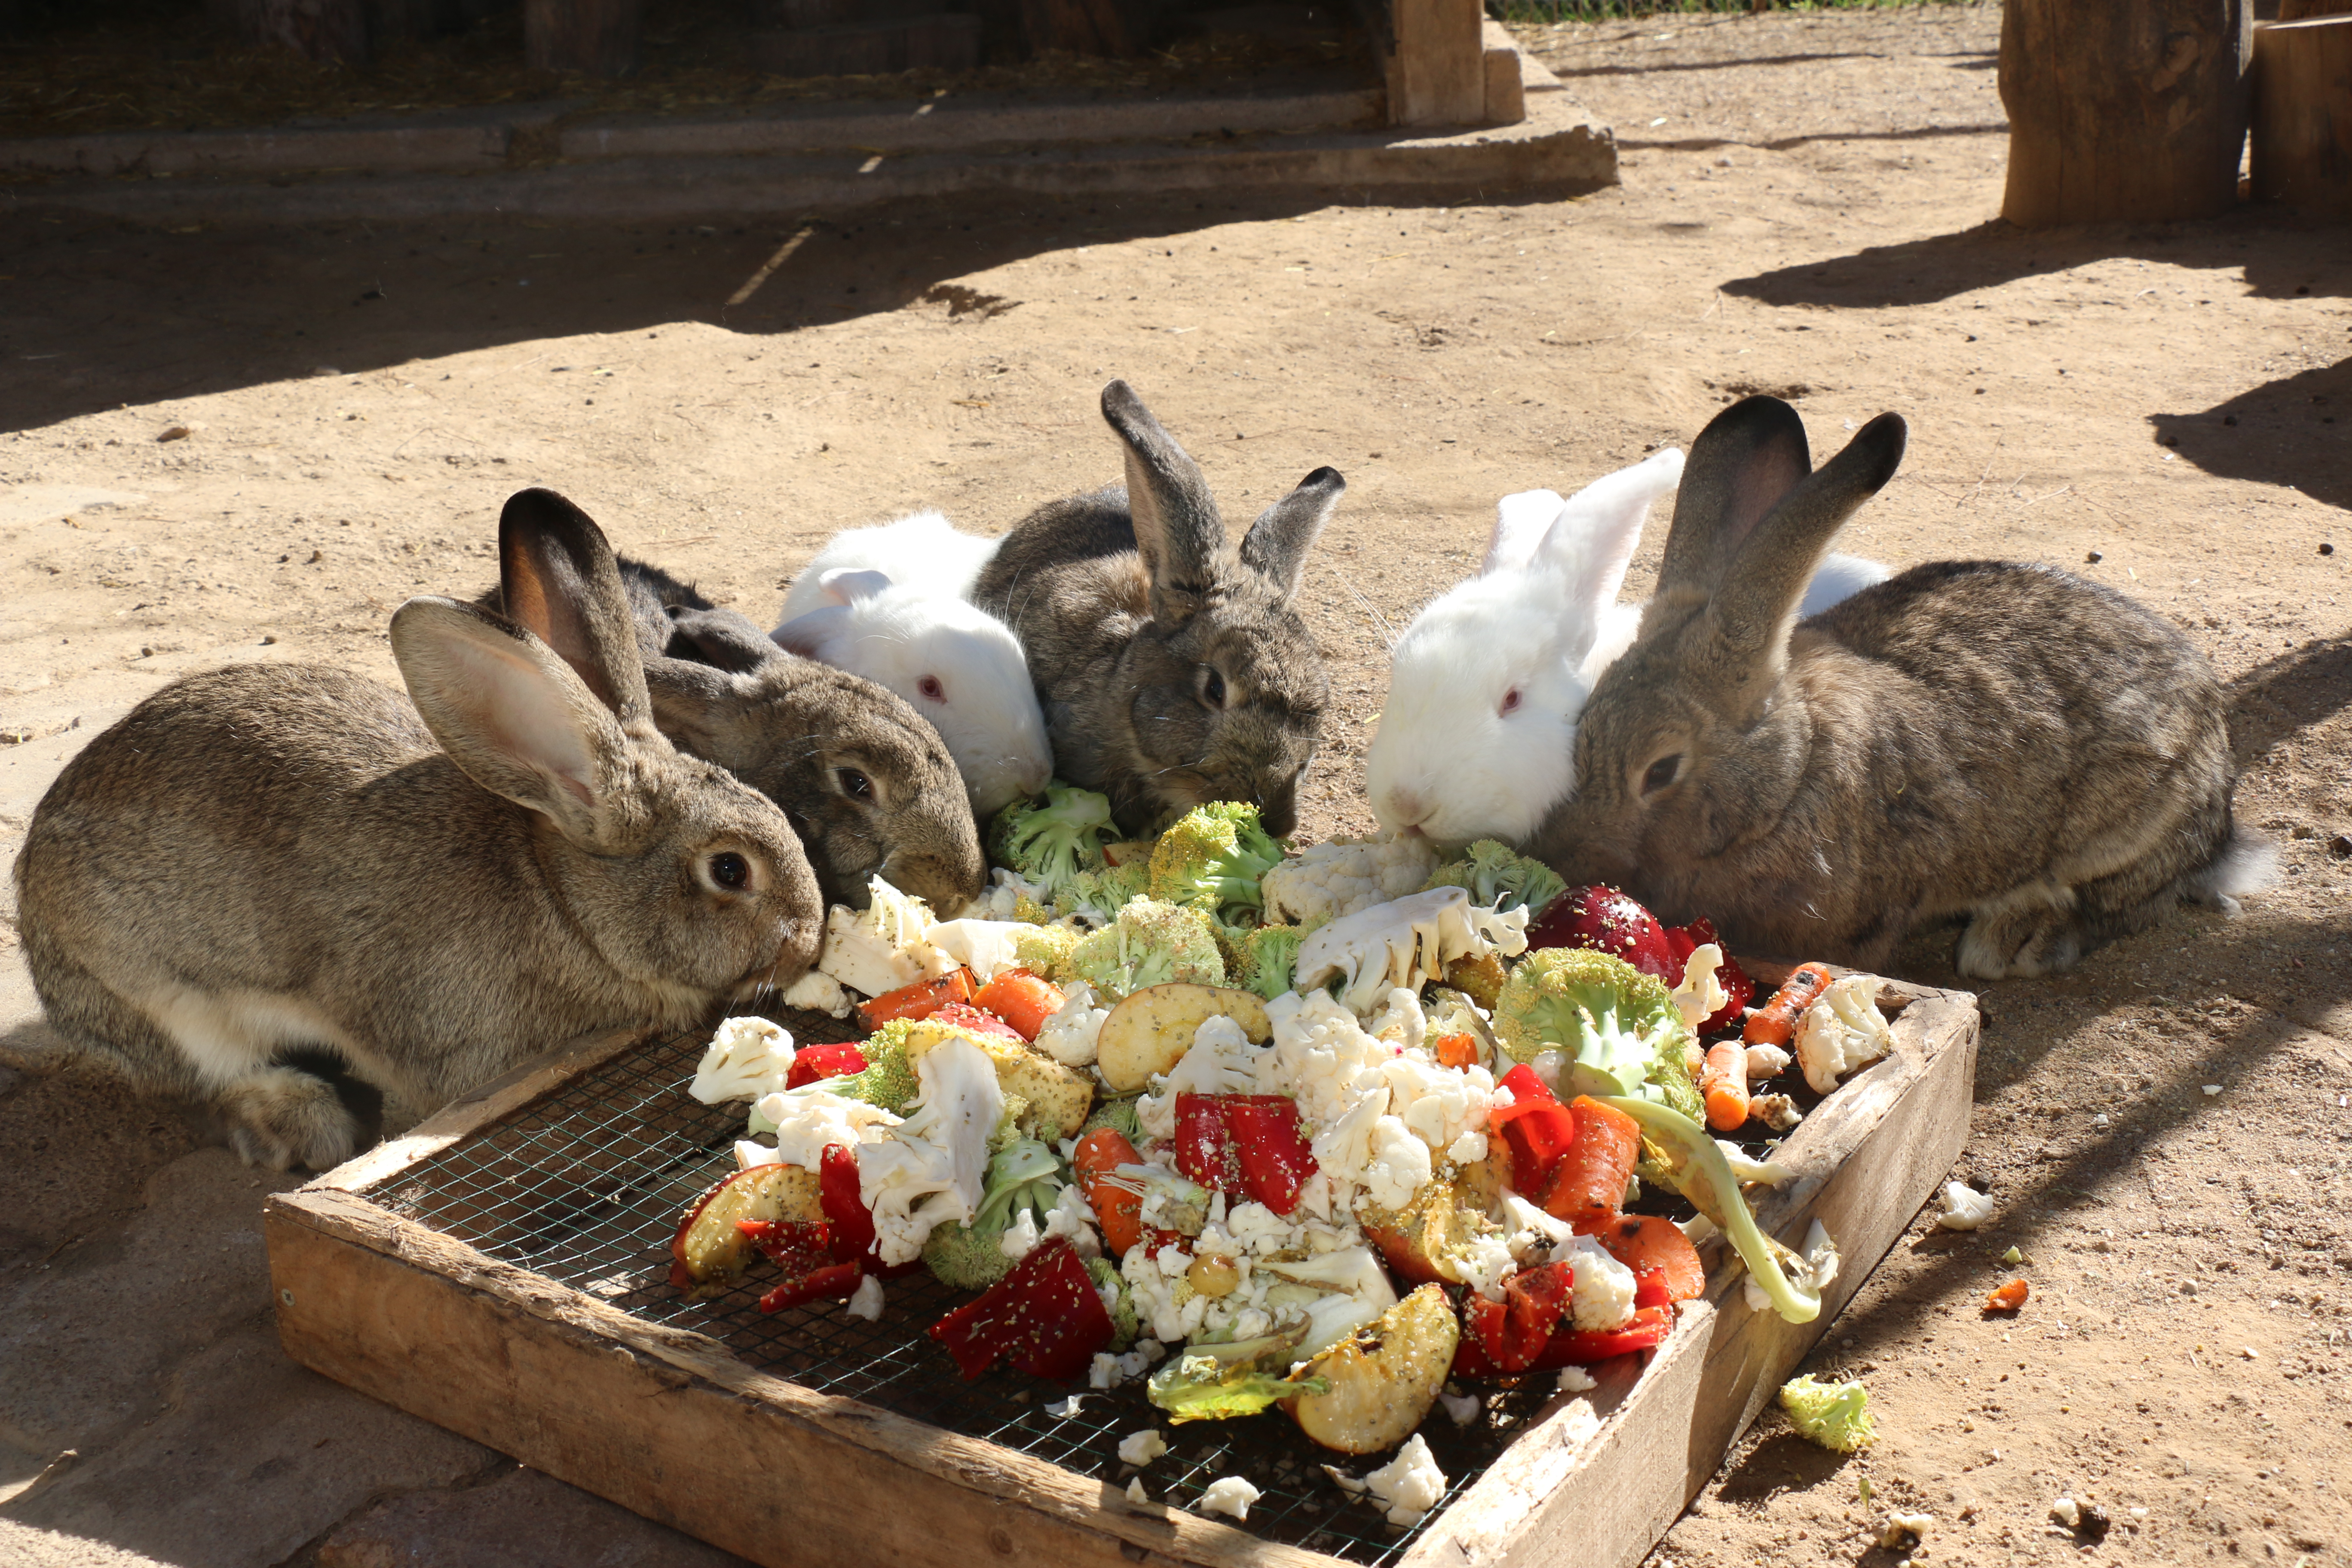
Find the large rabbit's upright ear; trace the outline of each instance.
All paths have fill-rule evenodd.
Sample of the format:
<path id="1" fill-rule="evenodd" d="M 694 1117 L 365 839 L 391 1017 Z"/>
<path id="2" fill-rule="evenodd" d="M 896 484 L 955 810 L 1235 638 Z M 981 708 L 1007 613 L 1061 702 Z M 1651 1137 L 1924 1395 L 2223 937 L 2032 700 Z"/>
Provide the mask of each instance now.
<path id="1" fill-rule="evenodd" d="M 631 743 L 603 695 L 592 690 L 572 665 L 525 627 L 446 598 L 422 596 L 406 601 L 393 616 L 390 630 L 392 651 L 412 700 L 436 741 L 462 772 L 482 787 L 550 817 L 569 840 L 597 852 L 614 853 L 627 849 L 625 815 L 615 807 L 625 795 Z M 646 702 L 642 674 L 638 674 L 637 700 Z"/>
<path id="2" fill-rule="evenodd" d="M 666 610 L 671 629 L 664 652 L 673 660 L 689 660 L 728 671 L 749 672 L 783 656 L 778 643 L 741 613 L 725 608 L 698 609 L 674 605 Z M 648 667 L 646 676 L 650 689 L 653 674 Z M 658 719 L 659 706 L 657 694 L 654 707 Z"/>
<path id="3" fill-rule="evenodd" d="M 501 585 L 505 613 L 552 648 L 631 733 L 651 732 L 652 723 L 635 629 L 614 552 L 603 531 L 582 510 L 551 490 L 531 488 L 509 498 L 499 524 Z"/>
<path id="4" fill-rule="evenodd" d="M 1496 517 L 1478 575 L 1524 569 L 1549 531 L 1559 519 L 1567 502 L 1553 489 L 1538 489 L 1504 496 L 1496 502 Z"/>
<path id="5" fill-rule="evenodd" d="M 1718 414 L 1693 441 L 1662 561 L 1657 593 L 1658 599 L 1708 598 L 1728 577 L 1734 557 L 1762 519 L 1811 471 L 1804 426 L 1793 408 L 1780 399 L 1762 395 L 1747 398 Z"/>
<path id="6" fill-rule="evenodd" d="M 1219 511 L 1200 468 L 1123 381 L 1114 380 L 1102 391 L 1101 406 L 1104 416 L 1125 445 L 1128 502 L 1138 547 L 1149 581 L 1150 605 L 1154 619 L 1174 626 L 1197 613 L 1225 566 L 1230 551 Z"/>
<path id="7" fill-rule="evenodd" d="M 1728 653 L 1768 661 L 1776 673 L 1800 604 L 1832 540 L 1853 514 L 1895 476 L 1906 448 L 1907 428 L 1900 416 L 1887 412 L 1865 424 L 1839 455 L 1789 491 L 1737 546 L 1707 611 L 1718 642 Z"/>
<path id="8" fill-rule="evenodd" d="M 1326 466 L 1310 472 L 1293 490 L 1262 512 L 1245 534 L 1238 550 L 1241 563 L 1274 584 L 1285 604 L 1295 598 L 1302 578 L 1305 560 L 1346 489 L 1345 479 L 1335 468 Z"/>
<path id="9" fill-rule="evenodd" d="M 677 658 L 646 660 L 646 678 L 658 724 L 682 751 L 738 772 L 756 764 L 763 750 L 757 713 L 761 707 L 761 683 L 724 668 Z M 769 643 L 771 658 L 783 657 Z"/>
<path id="10" fill-rule="evenodd" d="M 1565 651 L 1580 660 L 1599 633 L 1603 615 L 1613 605 L 1640 541 L 1651 503 L 1676 485 L 1685 469 L 1683 452 L 1671 447 L 1639 463 L 1602 477 L 1568 499 L 1536 548 L 1529 564 L 1560 574 L 1566 584 L 1562 625 L 1578 632 Z"/>

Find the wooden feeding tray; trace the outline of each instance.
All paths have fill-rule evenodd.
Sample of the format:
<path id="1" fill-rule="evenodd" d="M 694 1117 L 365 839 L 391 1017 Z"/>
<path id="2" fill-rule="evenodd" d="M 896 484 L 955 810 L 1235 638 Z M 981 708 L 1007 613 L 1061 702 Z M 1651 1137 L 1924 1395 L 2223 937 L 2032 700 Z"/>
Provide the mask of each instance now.
<path id="1" fill-rule="evenodd" d="M 919 1272 L 891 1283 L 883 1318 L 868 1325 L 831 1304 L 761 1317 L 756 1282 L 710 1301 L 685 1302 L 666 1282 L 668 1237 L 686 1201 L 731 1165 L 741 1106 L 702 1107 L 684 1092 L 708 1037 L 605 1036 L 571 1043 L 446 1108 L 411 1132 L 269 1204 L 265 1221 L 282 1343 L 299 1363 L 644 1514 L 760 1563 L 804 1568 L 969 1568 L 990 1562 L 1408 1568 L 1634 1564 L 1664 1531 L 1947 1173 L 1968 1129 L 1979 1019 L 1972 995 L 1888 984 L 1879 1004 L 1894 1016 L 1895 1054 L 1844 1084 L 1779 1147 L 1795 1179 L 1755 1197 L 1759 1223 L 1792 1245 L 1820 1218 L 1845 1259 L 1816 1322 L 1796 1326 L 1745 1307 L 1737 1258 L 1709 1243 L 1709 1286 L 1659 1350 L 1602 1364 L 1588 1414 L 1541 1374 L 1490 1396 L 1480 1420 L 1460 1428 L 1439 1413 L 1422 1428 L 1451 1485 L 1441 1509 L 1405 1531 L 1326 1479 L 1323 1452 L 1278 1415 L 1171 1426 L 1145 1404 L 1139 1383 L 1088 1397 L 1068 1419 L 1045 1410 L 1063 1390 L 1010 1373 L 965 1383 L 923 1330 L 959 1297 Z M 1141 1473 L 1152 1503 L 1130 1503 L 1117 1442 L 1150 1424 L 1171 1437 L 1171 1451 Z M 1264 1494 L 1239 1525 L 1185 1508 L 1222 1475 L 1245 1475 Z M 833 1020 L 802 1016 L 813 1039 L 844 1035 Z"/>

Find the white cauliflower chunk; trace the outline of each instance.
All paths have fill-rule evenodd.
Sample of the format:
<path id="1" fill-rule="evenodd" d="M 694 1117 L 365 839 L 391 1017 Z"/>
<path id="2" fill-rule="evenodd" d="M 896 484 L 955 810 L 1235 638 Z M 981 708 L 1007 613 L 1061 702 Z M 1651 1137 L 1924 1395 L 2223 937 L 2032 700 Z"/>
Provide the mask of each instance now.
<path id="1" fill-rule="evenodd" d="M 1495 1104 L 1495 1083 L 1485 1067 L 1454 1069 L 1439 1067 L 1425 1051 L 1408 1050 L 1381 1066 L 1382 1076 L 1391 1091 L 1390 1107 L 1433 1151 L 1444 1152 L 1466 1134 L 1478 1133 L 1481 1144 L 1478 1157 L 1483 1157 L 1484 1129 Z"/>
<path id="2" fill-rule="evenodd" d="M 1821 1095 L 1832 1092 L 1843 1077 L 1886 1056 L 1892 1048 L 1892 1033 L 1874 1004 L 1881 983 L 1875 975 L 1855 974 L 1832 982 L 1803 1014 L 1797 1031 L 1796 1056 L 1809 1085 Z"/>
<path id="3" fill-rule="evenodd" d="M 1995 1205 L 1990 1194 L 1979 1193 L 1961 1183 L 1956 1181 L 1946 1184 L 1943 1193 L 1944 1207 L 1937 1219 L 1938 1226 L 1947 1229 L 1967 1231 L 1977 1229 L 1993 1215 Z"/>
<path id="4" fill-rule="evenodd" d="M 1430 1148 L 1399 1117 L 1381 1116 L 1371 1129 L 1370 1157 L 1360 1179 L 1370 1199 L 1381 1207 L 1400 1210 L 1409 1206 L 1414 1194 L 1433 1178 L 1433 1167 Z"/>
<path id="5" fill-rule="evenodd" d="M 877 1321 L 883 1310 L 885 1302 L 884 1288 L 879 1277 L 867 1273 L 862 1279 L 847 1302 L 847 1310 L 853 1316 L 870 1321 Z"/>
<path id="6" fill-rule="evenodd" d="M 1575 1328 L 1581 1331 L 1608 1331 L 1622 1328 L 1633 1320 L 1636 1281 L 1633 1271 L 1590 1237 L 1573 1237 L 1555 1250 L 1554 1260 L 1570 1262 L 1572 1273 L 1571 1311 Z"/>
<path id="7" fill-rule="evenodd" d="M 1507 1188 L 1503 1192 L 1504 1222 L 1501 1235 L 1508 1249 L 1523 1265 L 1533 1268 L 1549 1260 L 1553 1248 L 1572 1240 L 1573 1227 Z"/>
<path id="8" fill-rule="evenodd" d="M 719 1104 L 732 1100 L 758 1100 L 761 1096 L 784 1089 L 795 1052 L 793 1035 L 780 1026 L 763 1017 L 729 1017 L 719 1026 L 689 1086 L 689 1094 L 703 1104 Z"/>
<path id="9" fill-rule="evenodd" d="M 1527 909 L 1500 911 L 1471 904 L 1465 889 L 1442 886 L 1358 910 L 1318 928 L 1300 942 L 1295 966 L 1295 984 L 1303 990 L 1317 987 L 1337 975 L 1342 981 L 1342 998 L 1352 1011 L 1363 1016 L 1382 1005 L 1392 989 L 1418 990 L 1426 983 L 1443 977 L 1446 964 L 1457 959 L 1496 953 L 1507 957 L 1526 952 Z"/>
<path id="10" fill-rule="evenodd" d="M 1267 921 L 1294 923 L 1337 919 L 1371 905 L 1396 900 L 1423 887 L 1438 864 L 1434 851 L 1424 837 L 1381 836 L 1357 838 L 1340 837 L 1307 847 L 1299 856 L 1270 869 L 1260 883 Z"/>
<path id="11" fill-rule="evenodd" d="M 856 1149 L 865 1142 L 887 1137 L 901 1119 L 879 1108 L 834 1092 L 820 1084 L 804 1085 L 800 1089 L 763 1095 L 754 1110 L 775 1130 L 776 1145 L 772 1159 L 815 1170 L 827 1145 L 838 1143 Z"/>
<path id="12" fill-rule="evenodd" d="M 1075 1068 L 1090 1066 L 1097 1060 L 1098 1035 L 1110 1009 L 1097 1005 L 1091 985 L 1080 981 L 1064 988 L 1064 1005 L 1045 1021 L 1034 1044 L 1037 1049 L 1064 1065 Z"/>
<path id="13" fill-rule="evenodd" d="M 998 1247 L 1005 1257 L 1017 1262 L 1026 1258 L 1039 1243 L 1041 1237 L 1034 1214 L 1030 1209 L 1023 1207 L 1013 1222 L 1007 1226 L 999 1237 Z"/>
<path id="14" fill-rule="evenodd" d="M 1561 1370 L 1556 1386 L 1557 1392 L 1570 1394 L 1587 1393 L 1598 1387 L 1597 1382 L 1583 1368 L 1571 1366 Z"/>
<path id="15" fill-rule="evenodd" d="M 1081 1259 L 1101 1257 L 1100 1244 L 1094 1227 L 1098 1218 L 1086 1200 L 1083 1191 L 1076 1183 L 1061 1190 L 1040 1234 L 1040 1240 L 1060 1236 L 1069 1239 Z"/>
<path id="16" fill-rule="evenodd" d="M 782 990 L 780 999 L 784 1006 L 825 1014 L 837 1018 L 846 1018 L 854 1009 L 854 1003 L 845 990 L 833 976 L 813 968 Z"/>
<path id="17" fill-rule="evenodd" d="M 1751 1083 L 1768 1080 L 1786 1069 L 1791 1059 L 1788 1051 L 1778 1046 L 1768 1044 L 1746 1046 L 1746 1075 Z"/>
<path id="18" fill-rule="evenodd" d="M 859 1152 L 860 1197 L 874 1215 L 880 1260 L 887 1265 L 914 1261 L 934 1226 L 949 1221 L 968 1222 L 982 1198 L 987 1138 L 1003 1118 L 1003 1096 L 992 1063 L 976 1044 L 955 1036 L 928 1050 L 916 1065 L 921 1092 L 887 1137 L 864 1145 Z"/>
<path id="19" fill-rule="evenodd" d="M 1249 1507 L 1263 1494 L 1244 1478 L 1226 1477 L 1211 1483 L 1204 1490 L 1198 1504 L 1202 1512 L 1222 1512 L 1240 1521 L 1245 1521 Z"/>
<path id="20" fill-rule="evenodd" d="M 1024 896 L 1040 908 L 1050 908 L 1052 900 L 1041 889 L 1008 868 L 996 867 L 992 873 L 992 883 L 961 911 L 963 918 L 998 921 L 1013 921 L 1020 901 Z"/>
<path id="21" fill-rule="evenodd" d="M 1450 1420 L 1459 1426 L 1467 1426 L 1476 1420 L 1483 1407 L 1481 1400 L 1475 1395 L 1466 1394 L 1440 1394 L 1438 1402 L 1444 1409 Z"/>
<path id="22" fill-rule="evenodd" d="M 926 936 L 931 945 L 957 963 L 971 970 L 983 984 L 1003 972 L 1020 966 L 1015 943 L 1036 928 L 1022 922 L 973 919 L 964 919 L 933 923 Z"/>
<path id="23" fill-rule="evenodd" d="M 1462 1280 L 1490 1300 L 1504 1300 L 1504 1281 L 1518 1268 L 1504 1233 L 1492 1230 L 1475 1237 L 1450 1257 Z"/>
<path id="24" fill-rule="evenodd" d="M 1363 1099 L 1377 1092 L 1386 1107 L 1386 1086 L 1381 1068 L 1394 1056 L 1391 1048 L 1365 1032 L 1349 1010 L 1323 992 L 1304 995 L 1293 992 L 1267 1005 L 1267 1014 L 1273 1028 L 1273 1047 L 1268 1059 L 1261 1063 L 1259 1092 L 1291 1094 L 1297 1101 L 1301 1117 L 1308 1123 L 1328 1128 L 1349 1114 Z"/>
<path id="25" fill-rule="evenodd" d="M 1673 990 L 1672 1000 L 1688 1026 L 1695 1030 L 1709 1017 L 1723 1008 L 1730 999 L 1715 976 L 1724 959 L 1719 945 L 1708 943 L 1697 946 L 1686 960 L 1685 980 Z"/>
<path id="26" fill-rule="evenodd" d="M 1448 1482 L 1422 1436 L 1417 1432 L 1400 1448 L 1391 1464 L 1368 1473 L 1363 1481 L 1372 1496 L 1387 1507 L 1385 1516 L 1390 1523 L 1409 1527 L 1417 1523 L 1443 1500 Z"/>
<path id="27" fill-rule="evenodd" d="M 933 922 L 926 903 L 902 892 L 877 876 L 869 880 L 870 907 L 862 912 L 836 905 L 829 911 L 824 944 L 814 968 L 869 997 L 950 972 L 957 963 L 928 941 Z"/>
<path id="28" fill-rule="evenodd" d="M 1385 999 L 1385 1010 L 1367 1027 L 1373 1036 L 1408 1051 L 1423 1047 L 1427 1037 L 1427 1018 L 1417 992 L 1400 987 L 1391 989 Z"/>
<path id="29" fill-rule="evenodd" d="M 1118 1458 L 1123 1463 L 1139 1468 L 1147 1466 L 1168 1451 L 1168 1443 L 1156 1428 L 1148 1428 L 1125 1436 L 1117 1447 Z"/>

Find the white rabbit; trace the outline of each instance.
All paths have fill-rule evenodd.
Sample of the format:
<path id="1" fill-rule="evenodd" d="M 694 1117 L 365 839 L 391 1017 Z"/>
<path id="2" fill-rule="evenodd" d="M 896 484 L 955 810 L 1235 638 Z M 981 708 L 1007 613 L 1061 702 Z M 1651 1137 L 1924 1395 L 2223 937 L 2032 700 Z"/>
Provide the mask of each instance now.
<path id="1" fill-rule="evenodd" d="M 784 602 L 780 622 L 790 622 L 831 602 L 819 584 L 824 574 L 844 568 L 881 571 L 896 584 L 969 601 L 972 584 L 1003 541 L 962 533 L 937 510 L 925 510 L 884 524 L 842 531 L 830 539 L 795 578 Z"/>
<path id="2" fill-rule="evenodd" d="M 1670 448 L 1595 481 L 1566 500 L 1549 489 L 1503 497 L 1482 569 L 1424 608 L 1394 644 L 1389 696 L 1367 758 L 1367 792 L 1381 826 L 1452 844 L 1484 837 L 1523 843 L 1572 788 L 1576 724 L 1598 673 L 1631 644 L 1643 606 L 1615 602 L 1652 502 L 1677 487 L 1685 460 L 1681 449 Z M 1832 555 L 1809 588 L 1801 614 L 1810 616 L 1890 575 L 1885 566 L 1861 558 Z"/>
<path id="3" fill-rule="evenodd" d="M 869 679 L 901 697 L 936 729 L 962 775 L 975 816 L 981 824 L 1013 800 L 1042 791 L 1053 777 L 1053 761 L 1042 713 L 1020 642 L 1003 622 L 940 587 L 900 582 L 885 570 L 838 565 L 819 571 L 814 563 L 796 584 L 772 639 L 786 650 Z"/>

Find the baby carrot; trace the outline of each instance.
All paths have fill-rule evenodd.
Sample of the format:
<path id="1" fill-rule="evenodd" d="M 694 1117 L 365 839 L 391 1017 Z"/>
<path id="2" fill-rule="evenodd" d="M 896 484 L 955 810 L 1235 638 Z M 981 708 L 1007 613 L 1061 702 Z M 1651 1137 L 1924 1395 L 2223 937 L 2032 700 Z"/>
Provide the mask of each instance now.
<path id="1" fill-rule="evenodd" d="M 1073 1166 L 1087 1203 L 1097 1215 L 1105 1245 L 1114 1256 L 1122 1256 L 1141 1239 L 1143 1228 L 1140 1217 L 1141 1195 L 1111 1179 L 1120 1164 L 1139 1163 L 1139 1157 L 1130 1142 L 1115 1129 L 1103 1126 L 1078 1141 L 1073 1154 Z"/>
<path id="2" fill-rule="evenodd" d="M 921 1020 L 950 1002 L 970 1002 L 973 994 L 971 972 L 961 967 L 935 979 L 923 981 L 884 994 L 858 1005 L 858 1016 L 870 1031 L 897 1019 Z"/>
<path id="3" fill-rule="evenodd" d="M 1795 968 L 1764 1007 L 1748 1016 L 1742 1037 L 1747 1045 L 1767 1044 L 1788 1047 L 1800 1017 L 1833 978 L 1825 964 L 1809 962 Z"/>
<path id="4" fill-rule="evenodd" d="M 1005 1020 L 1028 1041 L 1034 1041 L 1045 1022 L 1062 1007 L 1065 998 L 1059 988 L 1026 969 L 1013 969 L 999 973 L 975 994 L 974 1004 Z"/>
<path id="5" fill-rule="evenodd" d="M 1698 1084 L 1705 1098 L 1708 1124 L 1717 1131 L 1727 1131 L 1743 1127 L 1749 1116 L 1749 1097 L 1747 1085 L 1746 1045 L 1736 1040 L 1716 1045 L 1707 1050 Z"/>

